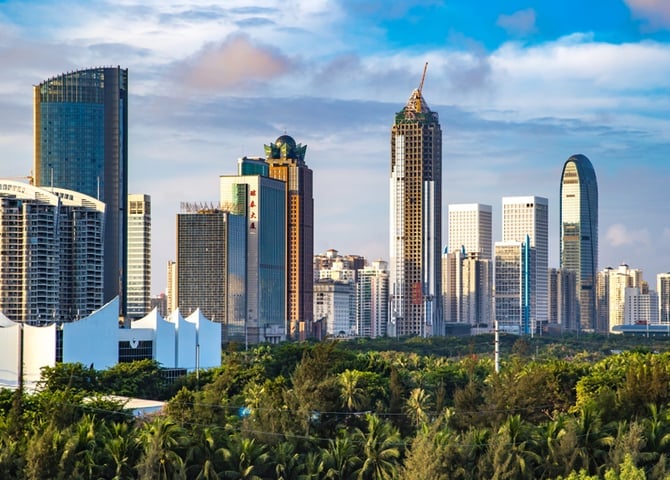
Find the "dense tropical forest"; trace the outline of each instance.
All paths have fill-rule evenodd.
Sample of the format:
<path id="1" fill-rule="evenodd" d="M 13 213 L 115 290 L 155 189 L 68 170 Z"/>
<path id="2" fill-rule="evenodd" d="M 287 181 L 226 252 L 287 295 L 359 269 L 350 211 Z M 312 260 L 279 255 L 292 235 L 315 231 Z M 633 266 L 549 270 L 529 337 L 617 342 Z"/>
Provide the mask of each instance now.
<path id="1" fill-rule="evenodd" d="M 168 382 L 159 365 L 148 361 L 123 364 L 102 372 L 80 364 L 61 364 L 44 370 L 36 391 L 0 390 L 0 479 L 459 479 L 670 479 L 670 339 L 587 336 L 551 338 L 501 337 L 500 372 L 495 372 L 492 336 L 456 338 L 421 338 L 287 343 L 276 346 L 257 346 L 246 352 L 232 344 L 223 354 L 221 367 L 189 374 Z M 109 394 L 167 400 L 163 413 L 136 418 Z"/>

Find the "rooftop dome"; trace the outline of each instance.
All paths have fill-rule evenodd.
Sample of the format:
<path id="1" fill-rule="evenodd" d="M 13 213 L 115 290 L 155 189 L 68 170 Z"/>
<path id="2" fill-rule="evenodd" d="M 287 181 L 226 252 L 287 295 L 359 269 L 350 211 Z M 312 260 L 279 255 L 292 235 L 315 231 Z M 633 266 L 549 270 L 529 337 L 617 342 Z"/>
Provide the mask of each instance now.
<path id="1" fill-rule="evenodd" d="M 291 148 L 295 148 L 296 147 L 296 143 L 294 139 L 291 136 L 287 135 L 281 135 L 275 142 L 276 147 L 281 147 L 281 145 L 286 144 Z"/>

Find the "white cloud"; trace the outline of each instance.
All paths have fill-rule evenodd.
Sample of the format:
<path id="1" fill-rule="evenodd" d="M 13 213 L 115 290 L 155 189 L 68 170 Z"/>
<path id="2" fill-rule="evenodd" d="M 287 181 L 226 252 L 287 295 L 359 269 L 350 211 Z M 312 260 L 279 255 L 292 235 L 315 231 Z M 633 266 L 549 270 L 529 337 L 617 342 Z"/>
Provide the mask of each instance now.
<path id="1" fill-rule="evenodd" d="M 642 246 L 649 246 L 650 240 L 649 231 L 645 228 L 637 230 L 629 230 L 625 225 L 618 223 L 610 226 L 607 231 L 605 237 L 607 241 L 612 247 L 633 246 L 639 247 Z"/>

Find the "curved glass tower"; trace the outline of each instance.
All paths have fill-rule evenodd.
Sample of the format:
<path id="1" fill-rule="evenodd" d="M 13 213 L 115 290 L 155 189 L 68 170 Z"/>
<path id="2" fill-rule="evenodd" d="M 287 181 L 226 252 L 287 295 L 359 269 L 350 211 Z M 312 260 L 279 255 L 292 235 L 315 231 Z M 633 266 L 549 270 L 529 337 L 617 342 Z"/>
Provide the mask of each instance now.
<path id="1" fill-rule="evenodd" d="M 125 317 L 127 212 L 128 96 L 128 71 L 119 67 L 99 67 L 60 74 L 34 86 L 34 131 L 35 151 L 33 172 L 35 186 L 56 187 L 73 190 L 103 201 L 106 205 L 104 235 L 104 302 L 108 302 L 118 295 L 120 299 L 121 315 Z"/>
<path id="2" fill-rule="evenodd" d="M 578 154 L 570 157 L 564 165 L 562 174 L 560 192 L 560 256 L 561 268 L 576 272 L 576 296 L 579 306 L 575 325 L 565 326 L 571 330 L 594 331 L 596 327 L 596 306 L 595 295 L 598 260 L 598 192 L 596 175 L 590 160 L 584 155 Z"/>

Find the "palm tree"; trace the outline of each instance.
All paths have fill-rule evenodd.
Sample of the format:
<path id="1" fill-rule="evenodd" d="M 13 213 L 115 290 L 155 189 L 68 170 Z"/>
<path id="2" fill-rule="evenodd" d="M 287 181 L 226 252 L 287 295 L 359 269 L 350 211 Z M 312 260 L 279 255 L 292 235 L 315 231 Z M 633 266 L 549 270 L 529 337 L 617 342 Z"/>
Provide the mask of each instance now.
<path id="1" fill-rule="evenodd" d="M 104 448 L 105 454 L 107 459 L 104 463 L 113 469 L 113 480 L 118 480 L 131 477 L 130 466 L 134 464 L 134 457 L 137 450 L 137 441 L 134 430 L 130 429 L 126 422 L 112 424 L 107 430 L 106 438 Z"/>
<path id="2" fill-rule="evenodd" d="M 60 478 L 75 478 L 81 476 L 92 478 L 95 467 L 98 463 L 95 457 L 98 446 L 99 439 L 100 434 L 96 431 L 96 423 L 94 418 L 86 413 L 79 421 L 70 432 L 64 447 L 59 464 L 59 474 Z"/>
<path id="3" fill-rule="evenodd" d="M 220 478 L 218 472 L 223 466 L 223 459 L 225 455 L 225 450 L 222 440 L 218 434 L 218 430 L 214 427 L 205 427 L 200 429 L 196 429 L 192 434 L 194 436 L 189 449 L 186 461 L 186 472 L 197 472 L 196 480 L 211 480 Z"/>
<path id="4" fill-rule="evenodd" d="M 533 449 L 532 436 L 528 429 L 528 427 L 518 414 L 509 417 L 500 428 L 492 449 L 493 459 L 493 479 L 530 479 L 535 478 L 533 468 L 542 460 Z"/>
<path id="5" fill-rule="evenodd" d="M 345 431 L 341 431 L 335 440 L 329 440 L 327 449 L 322 454 L 325 471 L 325 478 L 331 480 L 343 480 L 351 478 L 355 469 L 360 465 L 361 461 L 357 454 L 357 447 L 354 443 L 349 435 Z"/>
<path id="6" fill-rule="evenodd" d="M 397 460 L 401 454 L 399 448 L 401 437 L 397 430 L 388 423 L 373 414 L 366 414 L 367 432 L 364 432 L 357 427 L 354 433 L 354 440 L 362 445 L 362 464 L 355 472 L 359 480 L 382 480 L 394 478 L 397 471 Z"/>
<path id="7" fill-rule="evenodd" d="M 359 384 L 361 376 L 360 372 L 356 370 L 350 370 L 348 369 L 338 375 L 338 381 L 340 388 L 340 398 L 344 407 L 350 412 L 361 409 L 365 405 L 366 401 L 365 391 Z"/>
<path id="8" fill-rule="evenodd" d="M 422 388 L 414 388 L 411 392 L 404 409 L 407 414 L 417 428 L 428 422 L 429 418 L 430 409 L 432 405 L 432 397 Z"/>
<path id="9" fill-rule="evenodd" d="M 592 474 L 599 473 L 600 467 L 604 465 L 609 450 L 615 439 L 603 429 L 601 417 L 594 403 L 590 402 L 581 406 L 578 416 L 575 423 L 575 436 L 577 444 L 575 450 L 576 463 L 572 468 L 576 470 L 583 468 Z"/>
<path id="10" fill-rule="evenodd" d="M 324 469 L 324 465 L 320 453 L 317 451 L 309 451 L 303 456 L 302 460 L 304 468 L 304 473 L 298 476 L 298 480 L 318 480 L 320 476 Z"/>
<path id="11" fill-rule="evenodd" d="M 538 476 L 542 478 L 553 478 L 559 475 L 567 475 L 569 470 L 566 471 L 566 463 L 560 454 L 560 441 L 566 435 L 565 422 L 565 418 L 560 415 L 556 418 L 545 423 L 543 427 L 538 430 L 537 442 L 538 452 L 542 460 L 538 466 Z"/>
<path id="12" fill-rule="evenodd" d="M 156 417 L 145 424 L 140 433 L 141 444 L 145 447 L 137 467 L 139 478 L 150 480 L 176 479 L 185 478 L 184 462 L 179 452 L 183 448 L 185 438 L 183 429 L 170 420 L 160 417 Z"/>
<path id="13" fill-rule="evenodd" d="M 275 472 L 277 480 L 290 480 L 298 477 L 302 471 L 304 466 L 302 463 L 300 454 L 295 451 L 295 446 L 292 442 L 284 441 L 277 445 L 272 456 L 275 462 Z"/>
<path id="14" fill-rule="evenodd" d="M 258 480 L 262 478 L 260 475 L 264 472 L 269 462 L 269 456 L 265 449 L 264 445 L 256 443 L 255 439 L 245 438 L 238 434 L 232 436 L 228 449 L 223 451 L 226 465 L 225 469 L 222 473 L 223 478 L 243 480 Z"/>
<path id="15" fill-rule="evenodd" d="M 668 411 L 664 409 L 660 411 L 656 404 L 648 404 L 649 413 L 642 421 L 644 428 L 644 436 L 646 440 L 645 451 L 654 454 L 655 459 L 664 453 L 668 453 L 670 446 L 670 423 L 668 420 Z"/>

